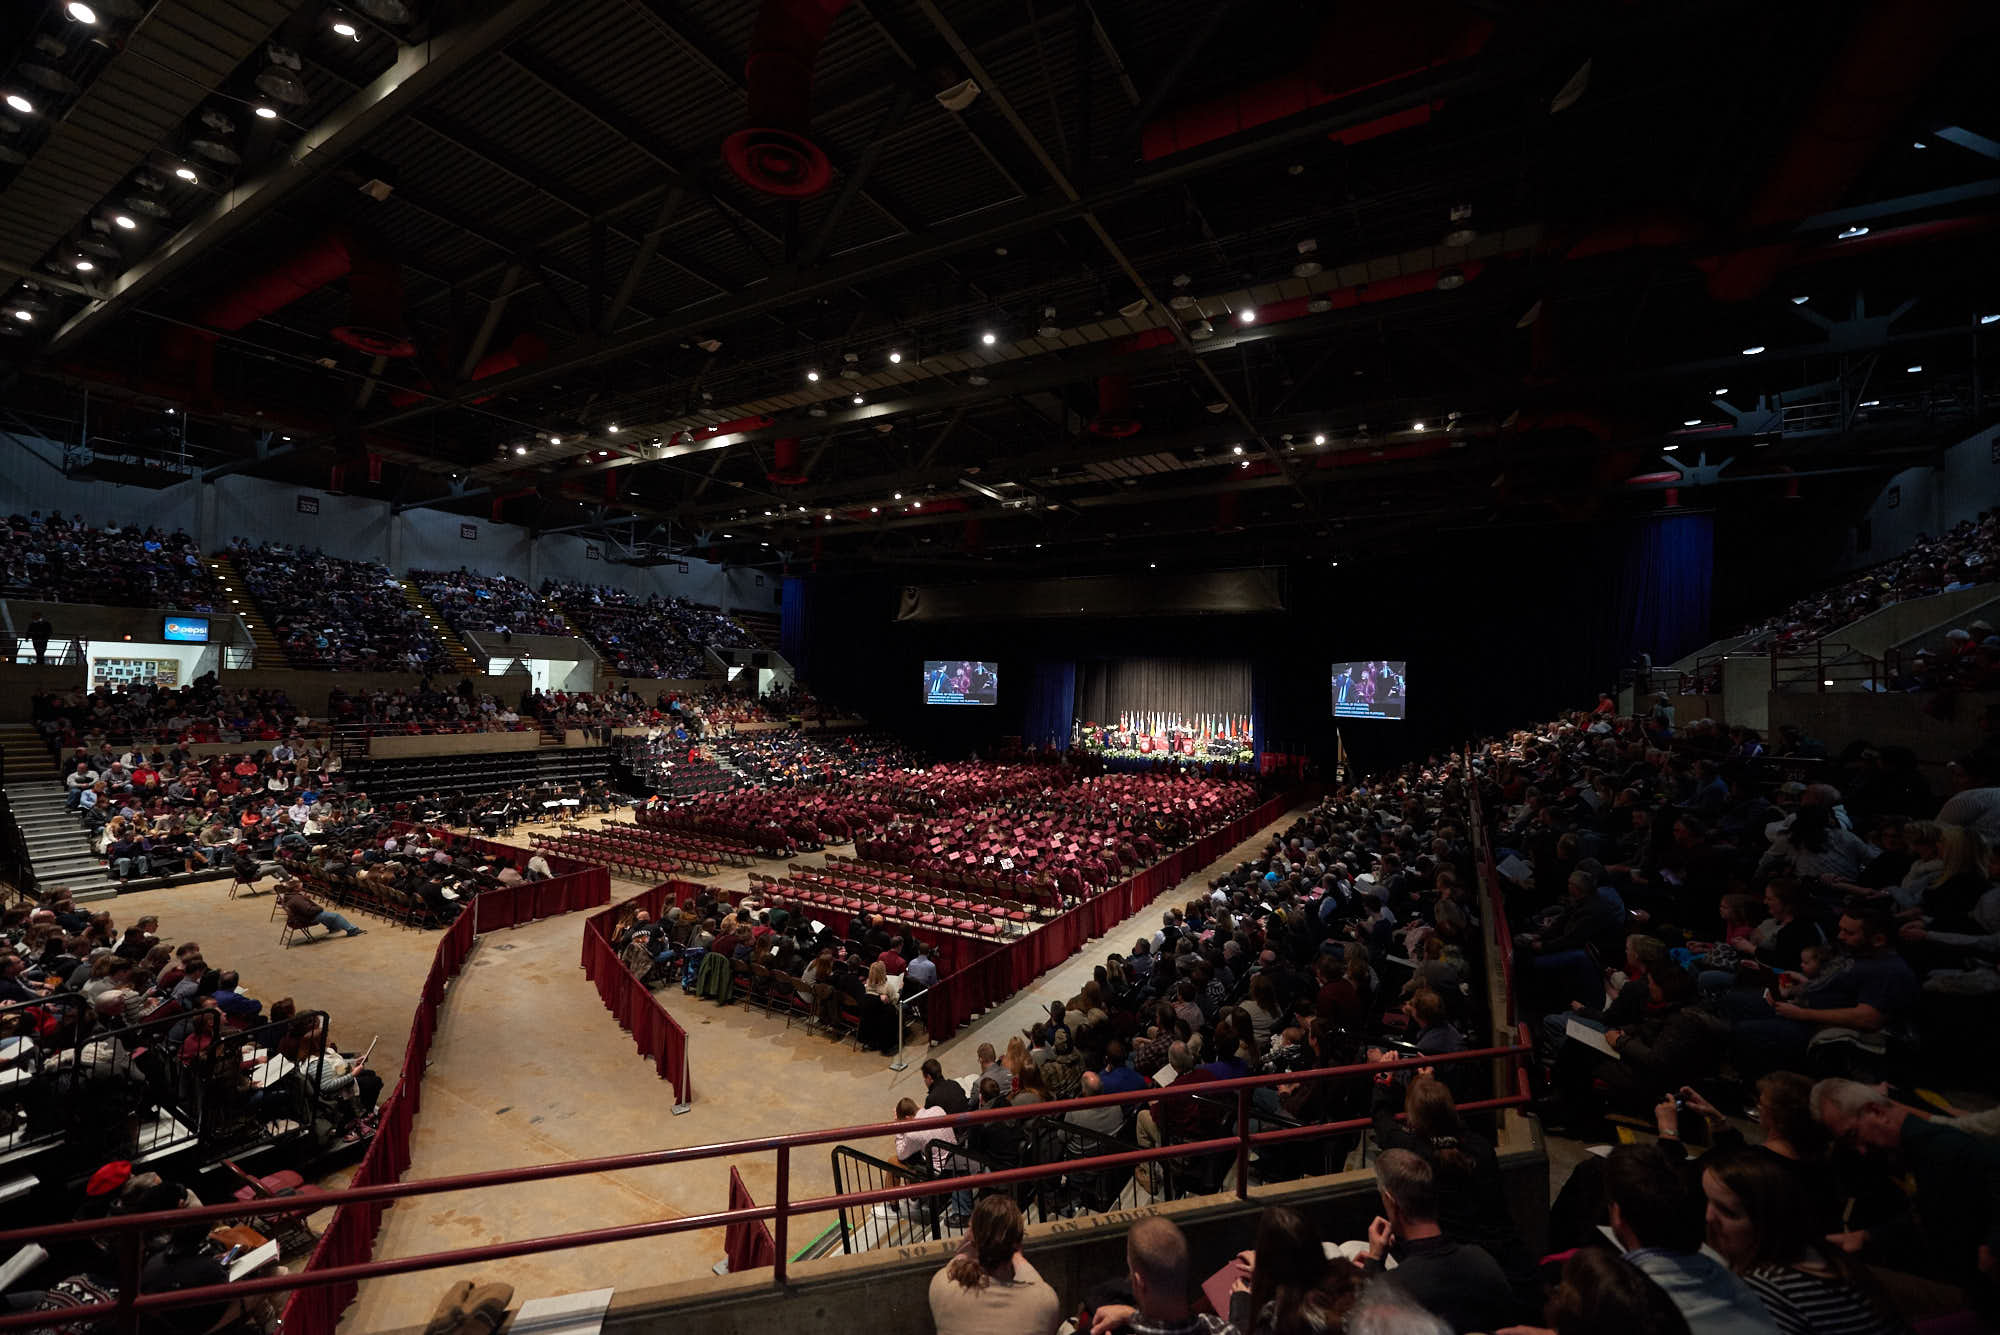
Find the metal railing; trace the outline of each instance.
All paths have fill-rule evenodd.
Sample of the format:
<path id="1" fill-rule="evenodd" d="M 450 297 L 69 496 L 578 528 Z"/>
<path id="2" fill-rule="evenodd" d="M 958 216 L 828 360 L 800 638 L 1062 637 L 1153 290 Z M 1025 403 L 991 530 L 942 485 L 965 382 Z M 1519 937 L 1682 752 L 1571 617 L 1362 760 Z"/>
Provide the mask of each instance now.
<path id="1" fill-rule="evenodd" d="M 1242 1078 L 965 1113 L 934 1120 L 958 1133 L 978 1124 L 1057 1116 L 1076 1110 L 1187 1098 L 1228 1096 L 1236 1101 L 1236 1127 L 1231 1136 L 879 1187 L 857 1192 L 795 1200 L 791 1183 L 791 1156 L 796 1149 L 890 1137 L 910 1126 L 907 1122 L 865 1125 L 321 1192 L 305 1197 L 255 1201 L 254 1211 L 237 1202 L 103 1219 L 49 1224 L 0 1232 L 0 1255 L 31 1242 L 47 1245 L 90 1237 L 107 1238 L 117 1259 L 116 1299 L 63 1309 L 62 1324 L 108 1319 L 117 1335 L 134 1335 L 143 1315 L 159 1311 L 528 1255 L 769 1221 L 776 1245 L 772 1284 L 786 1285 L 791 1222 L 799 1217 L 886 1202 L 1003 1188 L 1056 1175 L 1119 1169 L 1194 1155 L 1234 1152 L 1234 1198 L 1248 1199 L 1252 1150 L 1351 1133 L 1371 1126 L 1369 1117 L 1257 1132 L 1251 1129 L 1253 1091 L 1286 1083 L 1374 1077 L 1396 1067 L 1372 1063 Z M 309 1213 L 332 1207 L 391 1202 L 461 1190 L 516 1185 L 761 1153 L 775 1154 L 775 1201 L 770 1204 L 289 1273 L 256 1276 L 225 1284 L 147 1293 L 140 1286 L 147 1234 L 234 1219 L 250 1213 L 266 1218 Z M 1491 1112 L 1528 1103 L 1527 1077 L 1518 1060 L 1533 1049 L 1522 1042 L 1425 1058 L 1425 1065 L 1495 1061 L 1513 1067 L 1512 1093 L 1459 1105 L 1462 1113 Z M 46 1311 L 0 1315 L 0 1331 L 49 1325 Z"/>
<path id="2" fill-rule="evenodd" d="M 1831 644 L 1820 638 L 1804 649 L 1788 650 L 1773 646 L 1770 652 L 1771 690 L 1779 691 L 1804 689 L 1823 694 L 1844 687 L 1875 691 L 1886 690 L 1890 680 L 1882 660 L 1842 644 Z"/>

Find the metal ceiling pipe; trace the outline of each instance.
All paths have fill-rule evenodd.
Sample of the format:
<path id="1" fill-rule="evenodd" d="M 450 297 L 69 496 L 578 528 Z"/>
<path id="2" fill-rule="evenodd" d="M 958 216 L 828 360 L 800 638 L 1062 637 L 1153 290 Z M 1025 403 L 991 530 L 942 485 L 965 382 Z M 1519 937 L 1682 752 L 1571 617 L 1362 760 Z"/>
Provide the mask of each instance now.
<path id="1" fill-rule="evenodd" d="M 489 354 L 475 365 L 467 377 L 468 381 L 476 381 L 540 361 L 548 355 L 548 343 L 538 334 L 524 331 L 518 334 L 503 348 Z M 388 397 L 392 406 L 402 407 L 417 403 L 427 397 L 423 391 L 406 389 L 394 392 Z M 491 396 L 474 397 L 470 402 L 476 404 L 486 402 Z"/>
<path id="2" fill-rule="evenodd" d="M 1897 129 L 1934 70 L 1958 40 L 1971 5 L 1965 0 L 1899 0 L 1864 6 L 1861 17 L 1824 78 L 1797 131 L 1747 210 L 1742 226 L 1752 231 L 1811 216 L 1838 204 L 1888 134 Z M 1747 248 L 1717 260 L 1709 270 L 1708 291 L 1716 301 L 1741 301 L 1761 293 L 1798 249 L 1796 240 Z"/>
<path id="3" fill-rule="evenodd" d="M 1301 66 L 1214 98 L 1158 115 L 1141 132 L 1141 157 L 1151 161 L 1272 123 L 1389 83 L 1469 59 L 1483 48 L 1493 33 L 1494 24 L 1452 0 L 1419 0 L 1394 7 L 1341 5 L 1318 31 Z M 1348 144 L 1428 122 L 1435 104 L 1426 104 L 1333 135 Z"/>
<path id="4" fill-rule="evenodd" d="M 824 151 L 808 136 L 814 67 L 830 26 L 850 0 L 765 0 L 758 15 L 746 68 L 748 103 L 746 127 L 727 136 L 722 147 L 724 161 L 739 179 L 760 193 L 785 198 L 807 198 L 822 192 L 831 181 L 832 167 Z"/>

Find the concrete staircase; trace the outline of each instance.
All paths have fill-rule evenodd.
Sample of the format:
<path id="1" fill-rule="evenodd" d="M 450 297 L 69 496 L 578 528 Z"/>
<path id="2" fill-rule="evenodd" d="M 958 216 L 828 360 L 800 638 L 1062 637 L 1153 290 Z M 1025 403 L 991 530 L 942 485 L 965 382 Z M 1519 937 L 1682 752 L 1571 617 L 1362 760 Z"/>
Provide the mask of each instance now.
<path id="1" fill-rule="evenodd" d="M 468 676 L 484 673 L 484 668 L 473 656 L 457 633 L 439 616 L 435 607 L 420 591 L 413 580 L 401 576 L 398 581 L 410 606 L 426 617 L 434 634 L 446 650 L 449 673 Z"/>
<path id="2" fill-rule="evenodd" d="M 214 573 L 224 586 L 226 597 L 231 601 L 227 610 L 240 616 L 252 639 L 256 667 L 261 670 L 289 670 L 291 666 L 279 642 L 249 595 L 246 582 L 233 554 L 208 557 Z"/>
<path id="3" fill-rule="evenodd" d="M 78 902 L 116 896 L 117 885 L 94 852 L 78 818 L 65 809 L 66 794 L 48 750 L 32 726 L 24 724 L 0 724 L 0 749 L 5 753 L 7 804 L 25 845 L 35 879 L 42 887 L 69 886 Z"/>
<path id="4" fill-rule="evenodd" d="M 762 648 L 772 651 L 778 651 L 781 633 L 781 618 L 775 613 L 741 608 L 730 608 L 727 615 L 757 640 Z"/>

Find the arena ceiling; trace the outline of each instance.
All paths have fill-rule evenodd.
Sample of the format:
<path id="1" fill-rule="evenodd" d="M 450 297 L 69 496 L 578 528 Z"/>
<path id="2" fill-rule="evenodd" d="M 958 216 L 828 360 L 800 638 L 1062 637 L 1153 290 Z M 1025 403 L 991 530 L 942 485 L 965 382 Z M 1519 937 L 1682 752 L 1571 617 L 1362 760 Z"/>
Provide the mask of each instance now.
<path id="1" fill-rule="evenodd" d="M 605 538 L 613 555 L 647 562 L 687 554 L 796 569 L 881 565 L 1092 569 L 1390 550 L 1448 528 L 1574 518 L 1836 487 L 1923 458 L 1991 417 L 2000 296 L 2000 106 L 1990 97 L 1998 11 L 1972 0 L 1647 4 L 1410 0 L 1395 5 L 1259 0 L 123 0 L 45 1 L 0 15 L 0 223 L 5 430 L 62 439 L 78 464 L 268 477 Z"/>

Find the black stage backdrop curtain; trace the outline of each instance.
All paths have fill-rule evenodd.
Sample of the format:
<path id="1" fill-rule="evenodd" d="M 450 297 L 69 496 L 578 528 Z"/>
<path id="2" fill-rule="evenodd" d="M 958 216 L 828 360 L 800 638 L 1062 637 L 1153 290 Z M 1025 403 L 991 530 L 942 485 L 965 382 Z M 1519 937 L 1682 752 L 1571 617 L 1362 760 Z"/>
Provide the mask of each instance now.
<path id="1" fill-rule="evenodd" d="M 1253 707 L 1252 671 L 1245 660 L 1188 660 L 1157 658 L 1136 658 L 1079 663 L 1075 691 L 1075 717 L 1087 722 L 1114 722 L 1121 712 L 1159 712 L 1189 717 L 1206 713 L 1250 715 Z"/>

